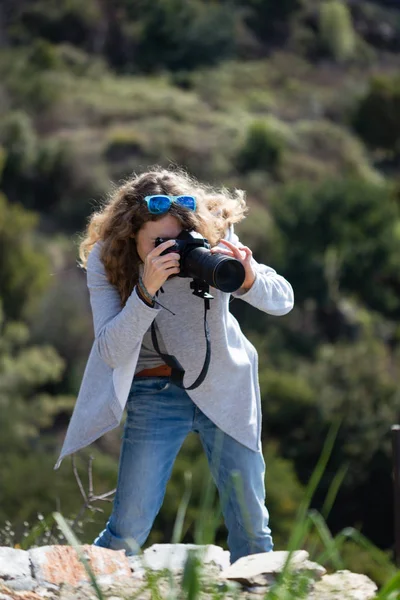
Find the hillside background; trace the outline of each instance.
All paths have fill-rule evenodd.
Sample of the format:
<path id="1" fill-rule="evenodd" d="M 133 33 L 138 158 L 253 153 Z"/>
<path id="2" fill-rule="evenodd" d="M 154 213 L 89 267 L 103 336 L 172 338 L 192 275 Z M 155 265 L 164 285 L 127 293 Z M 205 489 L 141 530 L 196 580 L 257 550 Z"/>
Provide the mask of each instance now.
<path id="1" fill-rule="evenodd" d="M 257 260 L 272 266 L 289 279 L 295 290 L 296 308 L 279 320 L 260 313 L 236 299 L 230 306 L 258 351 L 264 416 L 263 446 L 267 464 L 267 500 L 277 549 L 285 549 L 296 513 L 330 427 L 339 419 L 341 424 L 333 453 L 312 505 L 320 511 L 335 475 L 346 473 L 327 522 L 333 536 L 346 527 L 354 527 L 389 556 L 393 558 L 394 532 L 390 426 L 400 419 L 400 6 L 399 1 L 279 0 L 1 0 L 0 17 L 0 540 L 20 542 L 28 528 L 56 509 L 73 520 L 83 503 L 69 459 L 53 472 L 94 336 L 84 272 L 77 265 L 79 241 L 89 215 L 100 205 L 116 182 L 151 165 L 181 165 L 202 181 L 246 190 L 250 212 L 238 230 L 243 242 L 251 247 Z M 208 469 L 196 436 L 189 437 L 177 461 L 164 504 L 148 543 L 169 541 L 182 492 L 185 471 L 192 471 L 192 495 L 184 526 L 185 541 L 192 541 Z M 92 455 L 95 492 L 101 494 L 115 487 L 121 430 L 115 430 L 78 455 L 77 464 L 82 477 L 86 477 L 88 456 Z M 349 569 L 366 573 L 379 582 L 384 575 L 370 553 L 349 541 L 342 551 Z M 106 504 L 103 512 L 86 512 L 79 527 L 81 540 L 90 542 L 104 525 L 111 506 Z M 216 542 L 224 545 L 225 532 L 221 521 Z"/>

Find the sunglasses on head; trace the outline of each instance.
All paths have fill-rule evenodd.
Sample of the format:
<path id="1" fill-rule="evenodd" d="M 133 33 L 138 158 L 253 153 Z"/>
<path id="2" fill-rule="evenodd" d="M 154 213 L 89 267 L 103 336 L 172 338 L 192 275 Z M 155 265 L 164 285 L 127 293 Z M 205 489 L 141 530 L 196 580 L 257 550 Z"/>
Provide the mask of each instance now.
<path id="1" fill-rule="evenodd" d="M 163 195 L 153 195 L 147 196 L 144 199 L 147 205 L 149 212 L 153 214 L 162 214 L 167 212 L 171 206 L 172 203 L 176 203 L 188 209 L 188 210 L 195 211 L 196 207 L 196 200 L 194 196 L 183 195 L 179 196 Z"/>

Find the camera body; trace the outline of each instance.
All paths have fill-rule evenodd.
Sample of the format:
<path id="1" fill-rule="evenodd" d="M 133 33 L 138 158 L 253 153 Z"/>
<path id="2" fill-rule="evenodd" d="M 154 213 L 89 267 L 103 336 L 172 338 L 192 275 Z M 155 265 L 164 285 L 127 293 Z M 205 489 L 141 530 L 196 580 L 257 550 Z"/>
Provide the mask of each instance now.
<path id="1" fill-rule="evenodd" d="M 163 255 L 170 253 L 180 253 L 180 270 L 179 277 L 195 277 L 190 270 L 188 259 L 190 253 L 197 248 L 203 248 L 210 250 L 211 247 L 206 238 L 203 238 L 200 233 L 193 231 L 182 231 L 179 236 L 175 239 L 175 243 L 160 254 Z M 156 247 L 170 238 L 156 238 L 155 243 Z"/>
<path id="2" fill-rule="evenodd" d="M 183 230 L 175 240 L 175 244 L 162 252 L 162 255 L 174 252 L 180 253 L 180 272 L 177 276 L 184 277 L 189 277 L 200 280 L 213 287 L 225 292 L 231 292 L 236 290 L 241 287 L 245 277 L 245 270 L 241 262 L 234 258 L 226 256 L 222 254 L 213 254 L 210 250 L 211 246 L 206 238 L 196 231 L 189 231 Z M 164 238 L 157 238 L 155 241 L 155 247 L 168 240 Z"/>

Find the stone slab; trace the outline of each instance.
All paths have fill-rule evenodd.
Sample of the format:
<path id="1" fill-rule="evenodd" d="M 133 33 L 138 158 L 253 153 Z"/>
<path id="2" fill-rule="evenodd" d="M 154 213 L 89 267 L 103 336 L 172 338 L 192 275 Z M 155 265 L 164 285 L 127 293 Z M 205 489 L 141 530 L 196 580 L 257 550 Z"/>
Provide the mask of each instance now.
<path id="1" fill-rule="evenodd" d="M 29 555 L 27 551 L 8 547 L 0 547 L 0 580 L 4 581 L 9 589 L 21 591 L 33 591 L 37 585 L 31 574 L 31 569 Z"/>
<path id="2" fill-rule="evenodd" d="M 5 579 L 14 579 L 31 577 L 30 561 L 28 552 L 24 550 L 7 547 L 0 547 L 0 578 Z"/>
<path id="3" fill-rule="evenodd" d="M 33 574 L 35 578 L 40 585 L 68 583 L 76 585 L 89 580 L 86 570 L 79 558 L 77 552 L 72 546 L 45 546 L 29 550 L 29 556 L 32 564 Z M 102 577 L 107 580 L 111 577 L 115 579 L 132 575 L 128 560 L 123 550 L 119 551 L 111 550 L 92 545 L 83 545 L 78 548 L 88 561 L 96 577 Z"/>
<path id="4" fill-rule="evenodd" d="M 221 573 L 222 578 L 251 583 L 253 579 L 265 574 L 273 574 L 280 573 L 283 569 L 289 557 L 289 552 L 285 551 L 274 551 L 270 552 L 255 554 L 240 558 Z M 308 560 L 309 554 L 304 550 L 300 550 L 292 553 L 290 560 L 291 569 L 299 570 L 304 563 Z"/>

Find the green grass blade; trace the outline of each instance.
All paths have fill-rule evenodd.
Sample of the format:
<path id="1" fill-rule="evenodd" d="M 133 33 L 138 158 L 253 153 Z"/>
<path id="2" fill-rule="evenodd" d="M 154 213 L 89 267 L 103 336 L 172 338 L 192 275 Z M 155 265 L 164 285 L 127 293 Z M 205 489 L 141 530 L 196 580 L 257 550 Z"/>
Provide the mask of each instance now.
<path id="1" fill-rule="evenodd" d="M 320 512 L 324 519 L 328 519 L 327 518 L 330 512 L 337 496 L 339 490 L 344 480 L 347 473 L 349 466 L 346 464 L 341 466 L 335 475 L 330 486 L 326 497 L 324 503 Z"/>
<path id="2" fill-rule="evenodd" d="M 177 516 L 175 520 L 173 532 L 172 537 L 172 543 L 175 544 L 180 542 L 182 537 L 182 533 L 184 521 L 186 514 L 189 502 L 191 495 L 191 489 L 192 475 L 190 472 L 186 471 L 184 475 L 184 493 L 177 512 Z"/>
<path id="3" fill-rule="evenodd" d="M 163 574 L 155 572 L 150 569 L 146 569 L 146 574 L 147 588 L 150 592 L 151 600 L 163 600 L 163 599 L 158 586 L 158 581 Z"/>
<path id="4" fill-rule="evenodd" d="M 342 466 L 335 475 L 330 486 L 322 508 L 321 513 L 322 517 L 326 520 L 331 510 L 337 496 L 339 490 L 348 470 L 348 465 L 342 465 Z M 317 544 L 315 541 L 309 548 L 309 553 L 312 558 L 315 554 L 317 549 Z"/>
<path id="5" fill-rule="evenodd" d="M 197 550 L 189 550 L 188 553 L 182 577 L 182 588 L 185 600 L 196 600 L 200 597 L 201 591 L 201 576 L 203 564 L 201 553 Z"/>
<path id="6" fill-rule="evenodd" d="M 344 569 L 344 564 L 342 560 L 338 551 L 338 545 L 335 541 L 330 532 L 321 514 L 314 510 L 309 513 L 308 517 L 312 522 L 319 535 L 321 540 L 325 547 L 328 554 L 328 558 L 333 564 L 336 570 Z"/>
<path id="7" fill-rule="evenodd" d="M 372 543 L 362 534 L 354 528 L 349 527 L 344 529 L 334 538 L 336 547 L 338 550 L 344 544 L 347 539 L 351 539 L 361 547 L 368 551 L 377 564 L 389 569 L 392 567 L 392 575 L 398 573 L 395 567 L 383 552 Z M 321 562 L 327 560 L 328 554 L 327 550 L 318 557 L 318 561 Z"/>
<path id="8" fill-rule="evenodd" d="M 288 544 L 289 551 L 293 551 L 294 549 L 298 548 L 300 543 L 304 540 L 305 524 L 308 509 L 312 499 L 328 463 L 340 425 L 340 421 L 337 421 L 331 428 L 328 433 L 322 452 L 308 484 L 304 498 L 300 506 L 297 517 L 298 523 L 295 527 Z"/>
<path id="9" fill-rule="evenodd" d="M 400 596 L 400 572 L 399 572 L 391 578 L 381 589 L 378 593 L 376 597 L 377 600 L 397 600 Z"/>
<path id="10" fill-rule="evenodd" d="M 301 503 L 297 515 L 297 522 L 289 539 L 288 546 L 288 558 L 272 589 L 273 593 L 279 593 L 279 590 L 285 586 L 285 581 L 288 575 L 290 563 L 293 552 L 303 544 L 305 538 L 311 527 L 311 521 L 307 517 L 307 513 L 312 499 L 324 472 L 332 452 L 340 425 L 340 420 L 337 420 L 332 426 L 329 431 L 322 450 L 320 457 L 307 486 L 304 498 Z"/>

